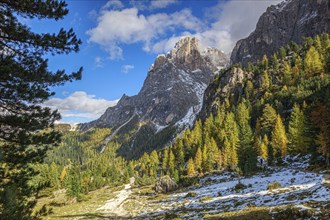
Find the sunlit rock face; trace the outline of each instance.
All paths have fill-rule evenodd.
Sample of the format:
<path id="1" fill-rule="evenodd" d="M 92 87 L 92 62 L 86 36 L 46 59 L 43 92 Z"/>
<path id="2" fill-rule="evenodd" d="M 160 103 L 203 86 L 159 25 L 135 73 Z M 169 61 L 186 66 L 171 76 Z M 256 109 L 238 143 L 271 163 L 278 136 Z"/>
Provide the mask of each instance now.
<path id="1" fill-rule="evenodd" d="M 202 47 L 196 38 L 192 37 L 184 37 L 179 40 L 171 51 L 166 54 L 159 55 L 149 69 L 147 77 L 144 82 L 143 87 L 137 95 L 130 97 L 124 95 L 120 100 L 116 106 L 108 108 L 104 114 L 98 119 L 89 123 L 79 125 L 81 130 L 87 130 L 94 127 L 109 127 L 114 129 L 119 128 L 118 134 L 126 132 L 131 134 L 125 148 L 125 154 L 129 154 L 129 151 L 135 151 L 144 145 L 149 145 L 148 140 L 154 135 L 160 133 L 167 128 L 172 127 L 174 131 L 179 131 L 187 127 L 192 125 L 202 106 L 204 92 L 213 74 L 227 65 L 229 61 L 226 55 L 218 49 Z M 176 132 L 167 132 L 162 136 L 163 142 L 154 147 L 164 147 L 162 145 L 172 140 Z M 137 136 L 142 135 L 141 131 L 145 137 L 143 141 L 136 141 Z M 153 147 L 148 147 L 147 151 L 151 150 Z"/>

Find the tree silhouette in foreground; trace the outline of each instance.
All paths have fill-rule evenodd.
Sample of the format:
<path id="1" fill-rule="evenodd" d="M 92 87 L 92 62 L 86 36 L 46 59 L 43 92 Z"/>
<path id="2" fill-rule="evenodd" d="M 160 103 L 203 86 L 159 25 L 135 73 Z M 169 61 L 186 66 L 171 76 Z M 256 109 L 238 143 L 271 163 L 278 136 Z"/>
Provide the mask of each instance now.
<path id="1" fill-rule="evenodd" d="M 79 51 L 79 46 L 81 42 L 76 36 L 72 29 L 68 30 L 61 29 L 57 34 L 47 33 L 38 34 L 22 23 L 18 17 L 32 19 L 46 19 L 59 20 L 69 13 L 65 1 L 51 0 L 44 1 L 38 0 L 0 0 L 0 129 L 0 215 L 0 219 L 34 219 L 42 213 L 37 213 L 32 217 L 32 212 L 35 205 L 38 192 L 42 187 L 30 184 L 29 180 L 36 174 L 30 165 L 34 163 L 42 162 L 47 150 L 58 143 L 61 135 L 51 129 L 55 121 L 60 119 L 59 113 L 40 105 L 55 93 L 50 91 L 50 87 L 62 85 L 67 81 L 80 80 L 82 69 L 67 75 L 63 69 L 55 72 L 48 70 L 48 60 L 44 57 L 48 55 L 65 54 Z"/>

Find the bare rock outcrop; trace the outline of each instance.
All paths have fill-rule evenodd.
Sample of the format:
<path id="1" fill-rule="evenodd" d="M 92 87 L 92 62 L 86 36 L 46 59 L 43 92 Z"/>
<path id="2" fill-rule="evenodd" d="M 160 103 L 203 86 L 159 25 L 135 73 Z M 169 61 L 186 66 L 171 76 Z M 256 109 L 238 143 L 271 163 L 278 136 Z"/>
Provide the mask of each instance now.
<path id="1" fill-rule="evenodd" d="M 259 19 L 255 29 L 248 37 L 237 42 L 237 43 L 231 54 L 231 63 L 242 63 L 244 67 L 249 62 L 254 62 L 262 57 L 264 54 L 271 55 L 280 48 L 292 42 L 301 43 L 304 36 L 305 37 L 312 37 L 319 34 L 326 33 L 330 33 L 330 0 L 286 0 L 275 6 L 270 6 L 264 14 Z"/>
<path id="2" fill-rule="evenodd" d="M 166 193 L 171 192 L 177 189 L 178 187 L 178 186 L 174 180 L 170 177 L 168 176 L 164 176 L 160 178 L 156 181 L 155 188 L 154 188 L 156 193 Z"/>
<path id="3" fill-rule="evenodd" d="M 120 100 L 116 106 L 108 108 L 104 114 L 98 119 L 89 123 L 81 124 L 79 129 L 84 131 L 96 127 L 109 127 L 116 131 L 118 136 L 123 135 L 130 134 L 130 137 L 125 137 L 125 143 L 121 142 L 122 146 L 117 152 L 127 158 L 135 158 L 141 156 L 144 151 L 150 151 L 156 147 L 161 148 L 168 142 L 172 140 L 175 133 L 167 131 L 162 134 L 158 134 L 167 128 L 174 127 L 170 131 L 179 130 L 192 125 L 202 106 L 204 92 L 214 72 L 222 68 L 227 65 L 229 61 L 225 54 L 219 50 L 214 48 L 202 48 L 197 39 L 193 37 L 184 37 L 179 40 L 171 51 L 166 54 L 159 55 L 149 69 L 147 77 L 144 82 L 143 87 L 137 95 L 131 97 L 124 95 Z M 163 140 L 155 140 L 157 134 Z"/>

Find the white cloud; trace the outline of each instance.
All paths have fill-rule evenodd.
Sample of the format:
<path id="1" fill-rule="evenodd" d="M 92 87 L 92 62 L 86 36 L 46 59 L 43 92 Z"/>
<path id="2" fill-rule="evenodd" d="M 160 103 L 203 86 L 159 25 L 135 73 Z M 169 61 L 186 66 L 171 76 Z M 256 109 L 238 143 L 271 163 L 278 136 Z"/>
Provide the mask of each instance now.
<path id="1" fill-rule="evenodd" d="M 143 51 L 150 52 L 156 42 L 161 38 L 165 36 L 170 32 L 174 33 L 178 29 L 182 29 L 195 32 L 201 30 L 203 25 L 199 19 L 192 15 L 191 10 L 185 9 L 171 14 L 161 13 L 152 14 L 147 16 L 138 13 L 138 9 L 134 8 L 128 8 L 130 9 L 116 10 L 106 10 L 102 11 L 98 19 L 98 23 L 96 27 L 87 31 L 87 33 L 90 37 L 88 42 L 93 42 L 102 46 L 109 54 L 109 59 L 122 59 L 122 52 L 121 44 L 131 44 L 139 42 L 143 42 Z"/>
<path id="2" fill-rule="evenodd" d="M 178 36 L 173 36 L 167 39 L 163 39 L 153 46 L 153 51 L 157 53 L 166 52 L 173 48 L 178 39 L 183 36 L 188 35 L 197 37 L 203 45 L 219 48 L 220 49 L 227 53 L 231 52 L 237 41 L 248 36 L 255 28 L 258 19 L 264 11 L 265 12 L 268 6 L 276 4 L 283 0 L 254 0 L 236 1 L 234 0 L 226 2 L 219 0 L 218 4 L 215 6 L 206 10 L 207 17 L 215 21 L 210 26 L 201 31 L 194 33 L 183 33 Z"/>
<path id="3" fill-rule="evenodd" d="M 134 69 L 135 66 L 133 65 L 123 65 L 121 69 L 122 73 L 126 74 L 130 71 Z"/>
<path id="4" fill-rule="evenodd" d="M 216 20 L 212 25 L 210 29 L 206 31 L 199 34 L 202 40 L 207 43 L 211 43 L 210 47 L 211 46 L 217 47 L 227 52 L 231 52 L 232 49 L 237 41 L 248 36 L 255 28 L 259 17 L 265 12 L 268 6 L 281 2 L 283 0 L 254 0 L 236 1 L 232 0 L 225 3 L 219 0 L 218 4 L 211 10 L 215 12 L 220 11 L 219 16 Z"/>
<path id="5" fill-rule="evenodd" d="M 155 7 L 161 8 L 175 3 L 175 0 L 161 1 L 135 1 L 133 0 L 129 2 L 135 7 L 118 10 L 102 10 L 98 18 L 97 26 L 86 33 L 90 36 L 89 42 L 93 42 L 102 46 L 109 54 L 109 59 L 123 59 L 123 51 L 121 46 L 130 44 L 143 43 L 143 50 L 147 52 L 158 53 L 168 52 L 175 44 L 179 38 L 186 35 L 195 36 L 205 45 L 218 48 L 229 54 L 238 40 L 246 37 L 253 31 L 260 16 L 268 6 L 281 2 L 283 0 L 253 0 L 237 1 L 233 0 L 224 2 L 219 0 L 217 5 L 207 10 L 205 17 L 209 20 L 210 24 L 205 24 L 205 21 L 194 16 L 190 9 L 184 9 L 170 14 L 162 13 L 152 13 L 147 16 L 139 12 L 139 10 L 145 10 L 148 5 L 148 8 Z"/>
<path id="6" fill-rule="evenodd" d="M 101 10 L 114 9 L 122 9 L 124 6 L 122 2 L 118 0 L 109 0 L 102 8 Z"/>
<path id="7" fill-rule="evenodd" d="M 98 56 L 94 58 L 94 63 L 97 68 L 102 68 L 103 66 L 103 58 L 102 58 Z"/>
<path id="8" fill-rule="evenodd" d="M 68 96 L 69 94 L 69 92 L 67 91 L 63 91 L 62 94 L 64 96 Z"/>
<path id="9" fill-rule="evenodd" d="M 76 91 L 69 96 L 64 98 L 52 98 L 43 103 L 44 105 L 49 107 L 53 109 L 58 109 L 62 116 L 63 117 L 81 117 L 91 119 L 95 119 L 101 116 L 105 111 L 108 107 L 115 106 L 119 100 L 109 101 L 110 100 L 96 98 L 96 95 L 90 95 L 83 91 Z"/>
<path id="10" fill-rule="evenodd" d="M 130 0 L 130 2 L 129 2 L 131 6 L 138 9 L 139 10 L 144 11 L 142 10 L 147 10 L 162 9 L 168 7 L 168 6 L 173 4 L 178 3 L 178 0 Z"/>
<path id="11" fill-rule="evenodd" d="M 152 0 L 150 6 L 151 9 L 156 9 L 160 8 L 159 9 L 168 7 L 169 5 L 174 4 L 178 2 L 177 0 Z"/>
<path id="12" fill-rule="evenodd" d="M 98 16 L 98 12 L 94 9 L 90 11 L 89 10 L 88 17 L 88 18 L 94 21 L 95 20 L 96 21 Z"/>
<path id="13" fill-rule="evenodd" d="M 160 53 L 162 53 L 170 51 L 175 45 L 179 40 L 181 37 L 185 36 L 189 36 L 193 35 L 188 32 L 184 32 L 182 35 L 178 36 L 174 35 L 171 37 L 167 39 L 162 40 L 158 42 L 153 45 L 152 51 L 159 54 Z"/>

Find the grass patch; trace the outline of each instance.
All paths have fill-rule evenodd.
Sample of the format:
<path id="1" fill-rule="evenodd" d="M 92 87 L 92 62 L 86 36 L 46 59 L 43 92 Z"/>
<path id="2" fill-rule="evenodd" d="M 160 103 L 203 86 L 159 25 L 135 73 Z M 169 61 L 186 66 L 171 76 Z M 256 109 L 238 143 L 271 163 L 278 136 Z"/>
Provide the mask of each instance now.
<path id="1" fill-rule="evenodd" d="M 196 197 L 197 195 L 197 193 L 195 192 L 188 192 L 186 196 L 184 197 Z"/>
<path id="2" fill-rule="evenodd" d="M 267 187 L 267 190 L 274 190 L 282 187 L 281 184 L 275 181 L 276 182 L 269 183 Z"/>
<path id="3" fill-rule="evenodd" d="M 269 213 L 269 207 L 251 207 L 253 208 L 249 208 L 239 211 L 228 212 L 219 214 L 207 214 L 203 216 L 205 220 L 206 219 L 217 219 L 236 220 L 252 220 L 250 219 L 257 220 L 270 220 L 273 218 L 272 217 Z"/>
<path id="4" fill-rule="evenodd" d="M 274 214 L 274 218 L 277 219 L 309 219 L 313 216 L 314 212 L 312 209 L 302 209 L 292 206 L 288 206 L 285 208 L 280 210 Z"/>
<path id="5" fill-rule="evenodd" d="M 200 198 L 199 201 L 202 202 L 208 201 L 212 199 L 212 197 L 210 196 L 204 196 Z"/>
<path id="6" fill-rule="evenodd" d="M 98 216 L 98 213 L 94 211 L 108 200 L 114 197 L 114 193 L 118 191 L 123 189 L 123 185 L 118 187 L 105 187 L 91 192 L 86 195 L 82 201 L 78 202 L 79 201 L 72 202 L 70 198 L 66 197 L 65 191 L 58 193 L 54 196 L 40 198 L 37 205 L 35 209 L 36 211 L 45 205 L 52 208 L 52 214 L 43 217 L 43 219 L 72 219 L 78 216 L 84 217 L 93 216 Z"/>

